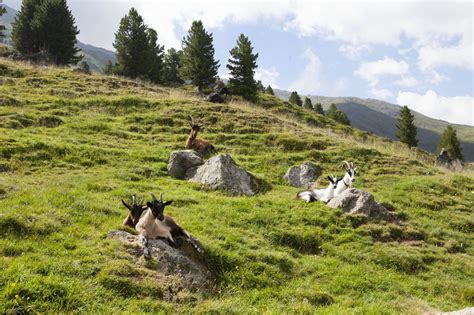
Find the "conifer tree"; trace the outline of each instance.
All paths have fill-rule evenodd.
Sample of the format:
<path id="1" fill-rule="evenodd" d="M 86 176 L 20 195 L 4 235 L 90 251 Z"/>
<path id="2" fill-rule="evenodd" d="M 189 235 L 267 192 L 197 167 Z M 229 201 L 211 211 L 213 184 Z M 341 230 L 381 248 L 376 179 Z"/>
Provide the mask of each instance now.
<path id="1" fill-rule="evenodd" d="M 148 51 L 149 55 L 148 57 L 149 63 L 148 79 L 156 83 L 161 82 L 162 77 L 163 65 L 164 46 L 159 45 L 157 42 L 158 38 L 157 33 L 154 29 L 148 27 L 147 31 L 147 35 L 149 43 Z"/>
<path id="2" fill-rule="evenodd" d="M 257 67 L 256 61 L 258 57 L 258 53 L 254 54 L 251 42 L 248 38 L 241 33 L 237 41 L 237 45 L 230 51 L 231 57 L 228 62 L 227 67 L 230 73 L 229 88 L 232 94 L 240 95 L 249 100 L 255 100 L 259 87 L 254 78 L 254 74 Z M 260 81 L 261 88 L 263 89 L 263 86 Z"/>
<path id="3" fill-rule="evenodd" d="M 324 111 L 322 106 L 321 103 L 316 103 L 315 107 L 314 108 L 315 111 L 319 114 L 324 116 Z"/>
<path id="4" fill-rule="evenodd" d="M 27 55 L 39 52 L 43 38 L 41 38 L 37 27 L 33 28 L 32 22 L 35 18 L 35 14 L 40 5 L 42 4 L 43 0 L 23 0 L 21 7 L 13 23 L 12 38 L 15 48 L 19 53 Z"/>
<path id="5" fill-rule="evenodd" d="M 103 69 L 103 73 L 107 75 L 112 75 L 114 72 L 114 66 L 111 60 L 108 60 Z"/>
<path id="6" fill-rule="evenodd" d="M 180 85 L 184 83 L 184 81 L 180 75 L 182 50 L 176 51 L 173 47 L 167 51 L 167 52 L 164 58 L 163 75 L 162 81 L 165 85 L 174 86 Z"/>
<path id="7" fill-rule="evenodd" d="M 289 98 L 289 102 L 294 105 L 301 106 L 302 106 L 302 101 L 300 97 L 296 91 L 292 91 Z"/>
<path id="8" fill-rule="evenodd" d="M 78 66 L 79 66 L 79 70 L 80 68 L 84 73 L 89 74 L 91 74 L 91 72 L 89 64 L 85 61 L 84 60 L 80 62 Z"/>
<path id="9" fill-rule="evenodd" d="M 265 91 L 265 93 L 270 95 L 274 95 L 274 92 L 271 86 L 269 84 Z"/>
<path id="10" fill-rule="evenodd" d="M 0 39 L 6 36 L 4 34 L 3 32 L 6 28 L 5 25 L 1 24 L 0 25 Z M 0 17 L 7 12 L 5 7 L 1 6 L 0 7 Z M 1 5 L 1 1 L 0 3 Z"/>
<path id="11" fill-rule="evenodd" d="M 13 23 L 12 38 L 15 48 L 21 53 L 27 55 L 36 53 L 42 50 L 46 51 L 50 60 L 57 64 L 65 65 L 66 64 L 76 63 L 83 57 L 76 54 L 80 51 L 76 46 L 76 37 L 79 32 L 75 24 L 74 18 L 67 5 L 66 0 L 23 0 L 21 8 Z"/>
<path id="12" fill-rule="evenodd" d="M 444 148 L 448 151 L 450 157 L 454 159 L 464 160 L 463 159 L 462 150 L 460 144 L 459 140 L 458 140 L 456 131 L 452 126 L 448 125 L 444 131 L 442 135 L 439 143 L 437 149 L 439 153 L 443 147 Z"/>
<path id="13" fill-rule="evenodd" d="M 396 136 L 402 143 L 406 143 L 409 147 L 409 148 L 418 146 L 418 141 L 416 138 L 417 133 L 417 129 L 414 123 L 414 117 L 408 107 L 404 106 L 401 110 L 399 116 L 397 120 L 396 129 Z"/>
<path id="14" fill-rule="evenodd" d="M 262 83 L 261 80 L 258 80 L 256 84 L 257 84 L 257 90 L 263 93 L 265 92 L 265 88 Z"/>
<path id="15" fill-rule="evenodd" d="M 214 55 L 213 38 L 212 34 L 206 32 L 201 21 L 194 21 L 187 35 L 182 42 L 183 52 L 181 74 L 183 78 L 191 80 L 193 84 L 197 86 L 199 91 L 202 91 L 204 87 L 208 86 L 216 81 L 217 72 L 219 67 L 219 62 L 214 60 Z"/>
<path id="16" fill-rule="evenodd" d="M 327 117 L 334 120 L 335 121 L 341 123 L 341 124 L 350 125 L 350 121 L 347 116 L 343 111 L 337 109 L 336 105 L 333 103 L 332 103 L 329 108 L 326 114 Z"/>
<path id="17" fill-rule="evenodd" d="M 66 0 L 43 0 L 41 4 L 36 10 L 32 23 L 32 27 L 42 40 L 39 44 L 41 50 L 45 50 L 50 58 L 54 63 L 59 65 L 74 64 L 81 60 L 83 56 L 76 55 L 81 50 L 76 47 L 77 40 L 75 39 L 79 32 L 75 24 L 75 20 L 67 5 Z"/>
<path id="18" fill-rule="evenodd" d="M 115 41 L 113 45 L 117 52 L 117 59 L 116 72 L 118 74 L 133 78 L 142 77 L 147 77 L 152 67 L 152 54 L 150 46 L 150 42 L 152 42 L 149 37 L 150 33 L 142 18 L 136 10 L 136 9 L 132 7 L 127 14 L 121 19 L 119 28 L 115 36 Z"/>
<path id="19" fill-rule="evenodd" d="M 313 107 L 312 102 L 310 98 L 306 97 L 305 98 L 304 102 L 303 107 L 307 109 L 311 109 L 312 111 Z"/>

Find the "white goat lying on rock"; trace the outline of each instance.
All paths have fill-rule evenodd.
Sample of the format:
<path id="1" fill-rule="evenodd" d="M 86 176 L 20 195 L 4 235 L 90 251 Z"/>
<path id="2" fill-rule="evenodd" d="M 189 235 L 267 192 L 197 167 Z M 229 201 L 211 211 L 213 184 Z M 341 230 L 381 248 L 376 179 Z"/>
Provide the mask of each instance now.
<path id="1" fill-rule="evenodd" d="M 337 186 L 334 191 L 334 195 L 332 196 L 337 196 L 350 187 L 352 187 L 353 183 L 355 182 L 356 170 L 357 169 L 352 162 L 343 161 L 343 168 L 344 166 L 346 172 L 345 173 L 343 179 L 338 182 Z"/>
<path id="2" fill-rule="evenodd" d="M 327 177 L 330 182 L 330 183 L 326 189 L 313 189 L 300 192 L 297 194 L 297 198 L 300 199 L 307 201 L 305 202 L 321 201 L 326 203 L 330 201 L 334 196 L 334 193 L 339 181 L 342 180 L 334 176 L 329 176 Z"/>

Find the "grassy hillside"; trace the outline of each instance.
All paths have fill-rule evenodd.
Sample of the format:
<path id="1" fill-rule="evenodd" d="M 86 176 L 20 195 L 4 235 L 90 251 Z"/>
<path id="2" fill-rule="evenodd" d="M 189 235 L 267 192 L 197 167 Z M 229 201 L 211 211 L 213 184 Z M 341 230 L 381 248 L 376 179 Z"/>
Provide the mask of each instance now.
<path id="1" fill-rule="evenodd" d="M 236 101 L 220 105 L 203 102 L 186 89 L 168 89 L 115 77 L 75 74 L 69 69 L 37 68 L 0 58 L 0 312 L 48 313 L 67 312 L 99 313 L 175 311 L 179 312 L 272 313 L 290 312 L 332 314 L 363 313 L 380 314 L 419 313 L 431 309 L 454 310 L 474 304 L 473 214 L 474 184 L 473 176 L 445 173 L 432 167 L 431 157 L 420 151 L 409 151 L 399 144 L 333 123 L 309 111 L 302 111 L 265 94 L 258 106 Z M 215 278 L 215 284 L 208 293 L 181 291 L 169 299 L 168 286 L 149 264 L 137 263 L 122 245 L 105 237 L 110 230 L 120 228 L 127 211 L 119 202 L 133 194 L 147 196 L 149 192 L 165 192 L 165 198 L 175 200 L 167 212 L 201 241 L 206 251 L 204 258 Z M 190 114 L 204 122 L 206 129 L 203 136 L 215 144 L 219 152 L 230 153 L 239 164 L 272 185 L 272 190 L 254 197 L 229 197 L 168 176 L 166 166 L 170 151 L 183 148 L 188 131 L 188 118 Z M 395 212 L 396 221 L 388 222 L 347 215 L 318 203 L 309 204 L 293 199 L 298 189 L 286 186 L 282 177 L 289 166 L 310 160 L 323 166 L 324 176 L 333 173 L 342 174 L 340 164 L 343 159 L 353 161 L 360 171 L 355 186 L 368 191 Z"/>
<path id="2" fill-rule="evenodd" d="M 386 137 L 392 139 L 396 139 L 395 132 L 396 128 L 395 126 L 400 108 L 400 106 L 376 99 L 363 99 L 355 97 L 328 97 L 311 95 L 312 104 L 321 103 L 326 110 L 329 108 L 330 104 L 334 103 L 347 114 L 353 126 L 362 130 L 368 131 L 380 136 Z M 414 111 L 412 111 L 418 131 L 417 137 L 419 141 L 419 147 L 432 153 L 436 153 L 441 134 L 444 132 L 445 128 L 449 125 L 456 129 L 459 140 L 460 139 L 464 157 L 469 161 L 474 161 L 474 127 L 465 125 L 451 124 L 446 121 L 431 118 Z M 275 89 L 276 95 L 286 100 L 288 99 L 290 92 L 282 90 Z"/>

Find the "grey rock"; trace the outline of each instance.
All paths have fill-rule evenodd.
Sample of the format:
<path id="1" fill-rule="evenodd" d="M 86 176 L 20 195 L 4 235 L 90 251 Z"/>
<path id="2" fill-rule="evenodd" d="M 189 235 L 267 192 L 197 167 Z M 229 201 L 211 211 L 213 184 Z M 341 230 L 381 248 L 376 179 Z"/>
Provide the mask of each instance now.
<path id="1" fill-rule="evenodd" d="M 211 189 L 217 189 L 222 190 L 232 195 L 245 195 L 252 196 L 258 193 L 264 185 L 264 182 L 258 179 L 236 164 L 230 155 L 226 154 L 224 155 L 218 155 L 209 159 L 201 166 L 197 169 L 194 176 L 189 180 L 192 182 L 200 183 Z"/>
<path id="2" fill-rule="evenodd" d="M 192 150 L 181 150 L 177 151 L 172 151 L 167 168 L 169 175 L 175 178 L 180 179 L 186 179 L 190 178 L 193 174 L 192 172 L 187 172 L 191 169 L 204 164 L 204 160 L 199 154 Z"/>
<path id="3" fill-rule="evenodd" d="M 474 315 L 474 307 L 470 307 L 468 308 L 467 308 L 460 310 L 450 312 L 438 313 L 438 314 L 455 315 Z"/>
<path id="4" fill-rule="evenodd" d="M 391 217 L 391 213 L 382 205 L 374 200 L 373 195 L 367 192 L 355 188 L 347 189 L 340 194 L 329 201 L 327 205 L 333 208 L 339 208 L 348 213 L 353 214 L 364 214 L 371 217 L 378 218 L 384 218 L 386 219 Z"/>
<path id="5" fill-rule="evenodd" d="M 311 162 L 306 162 L 299 166 L 294 166 L 290 167 L 286 173 L 283 178 L 286 179 L 291 186 L 298 187 L 310 188 L 314 184 L 317 179 L 322 173 L 322 169 L 318 166 Z"/>
<path id="6" fill-rule="evenodd" d="M 178 276 L 182 286 L 192 290 L 204 289 L 212 282 L 212 275 L 204 263 L 197 258 L 194 250 L 190 244 L 184 244 L 179 248 L 170 247 L 164 240 L 148 240 L 148 246 L 152 258 L 159 262 L 157 264 L 153 264 L 153 268 L 167 276 Z M 143 252 L 139 244 L 138 236 L 129 233 L 125 231 L 113 230 L 108 233 L 107 237 L 118 240 L 124 244 L 130 254 L 138 259 L 142 256 Z"/>

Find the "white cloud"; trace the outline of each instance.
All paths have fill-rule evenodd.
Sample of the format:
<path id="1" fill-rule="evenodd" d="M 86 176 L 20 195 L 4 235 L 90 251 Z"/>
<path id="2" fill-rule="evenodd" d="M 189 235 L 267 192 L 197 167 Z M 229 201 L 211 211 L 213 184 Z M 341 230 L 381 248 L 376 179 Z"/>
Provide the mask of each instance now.
<path id="1" fill-rule="evenodd" d="M 389 98 L 394 96 L 392 92 L 391 91 L 386 89 L 381 89 L 373 88 L 369 90 L 370 95 L 378 99 L 386 100 Z"/>
<path id="2" fill-rule="evenodd" d="M 428 77 L 429 75 L 428 81 L 433 84 L 438 84 L 445 81 L 446 81 L 450 80 L 445 76 L 432 69 L 428 71 L 427 72 Z"/>
<path id="3" fill-rule="evenodd" d="M 378 78 L 383 75 L 403 75 L 409 73 L 409 65 L 404 61 L 397 61 L 393 59 L 388 57 L 384 57 L 384 59 L 360 64 L 359 68 L 355 71 L 355 75 L 356 75 L 368 81 L 370 86 L 375 86 L 378 82 Z"/>
<path id="4" fill-rule="evenodd" d="M 318 56 L 310 49 L 306 49 L 303 54 L 304 59 L 306 59 L 307 63 L 304 70 L 300 74 L 296 80 L 291 83 L 288 89 L 292 91 L 298 91 L 299 93 L 306 94 L 315 93 L 321 86 L 321 80 L 320 76 L 321 66 L 321 62 Z"/>
<path id="5" fill-rule="evenodd" d="M 365 45 L 363 44 L 359 45 L 345 44 L 339 47 L 339 51 L 343 53 L 350 59 L 355 60 L 359 59 L 365 54 L 369 53 L 372 49 L 369 45 Z"/>
<path id="6" fill-rule="evenodd" d="M 418 65 L 420 69 L 424 71 L 445 65 L 448 65 L 461 68 L 474 69 L 473 55 L 474 49 L 474 44 L 471 40 L 470 44 L 464 40 L 457 45 L 444 47 L 437 44 L 423 46 L 419 49 L 418 60 Z"/>
<path id="7" fill-rule="evenodd" d="M 275 67 L 268 68 L 258 67 L 255 72 L 255 79 L 257 80 L 261 80 L 264 86 L 270 85 L 274 88 L 278 88 L 277 82 L 277 78 L 278 78 L 280 74 L 276 69 Z"/>
<path id="8" fill-rule="evenodd" d="M 397 98 L 397 103 L 400 105 L 406 105 L 410 108 L 427 116 L 448 121 L 452 123 L 464 124 L 474 126 L 474 98 L 471 96 L 464 96 L 444 97 L 429 89 L 425 94 L 420 94 L 409 92 L 399 92 Z"/>
<path id="9" fill-rule="evenodd" d="M 395 81 L 395 84 L 400 86 L 407 87 L 413 87 L 418 85 L 421 83 L 415 77 L 411 76 L 407 76 Z"/>

